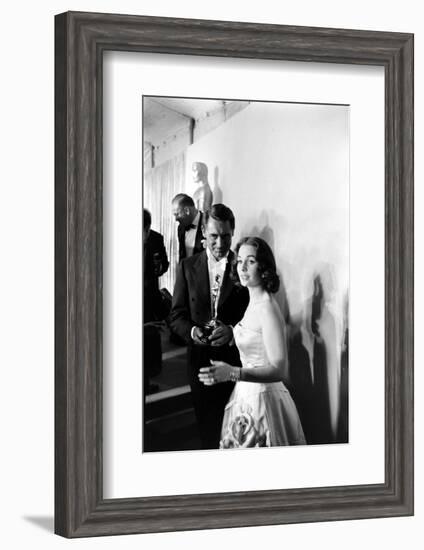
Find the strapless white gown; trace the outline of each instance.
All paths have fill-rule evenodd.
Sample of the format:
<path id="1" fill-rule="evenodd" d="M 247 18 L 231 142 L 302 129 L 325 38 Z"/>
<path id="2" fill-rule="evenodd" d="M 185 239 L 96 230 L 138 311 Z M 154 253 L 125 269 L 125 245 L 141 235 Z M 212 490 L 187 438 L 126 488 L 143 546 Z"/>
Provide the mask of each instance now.
<path id="1" fill-rule="evenodd" d="M 301 445 L 306 443 L 298 413 L 294 402 L 288 390 L 282 382 L 262 383 L 240 381 L 236 384 L 225 410 L 221 435 L 220 448 L 235 448 L 271 446 Z M 265 366 L 268 361 L 265 351 L 261 332 L 257 332 L 239 323 L 234 327 L 234 338 L 240 353 L 242 367 L 258 367 Z"/>

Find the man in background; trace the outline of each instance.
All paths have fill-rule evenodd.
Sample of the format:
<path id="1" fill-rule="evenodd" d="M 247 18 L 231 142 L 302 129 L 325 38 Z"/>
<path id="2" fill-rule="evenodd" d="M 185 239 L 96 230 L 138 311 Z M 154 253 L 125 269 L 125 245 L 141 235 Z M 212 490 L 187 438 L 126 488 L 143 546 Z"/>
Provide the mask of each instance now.
<path id="1" fill-rule="evenodd" d="M 163 275 L 168 269 L 169 263 L 164 243 L 163 235 L 151 229 L 151 214 L 147 209 L 143 209 L 143 239 L 144 279 L 144 323 L 157 320 L 162 320 L 161 304 L 162 302 L 159 286 L 159 277 Z"/>
<path id="2" fill-rule="evenodd" d="M 159 277 L 168 270 L 169 264 L 162 234 L 151 230 L 151 213 L 144 208 L 143 213 L 143 287 L 144 291 L 143 323 L 143 353 L 144 357 L 143 368 L 144 389 L 145 395 L 159 391 L 159 386 L 150 382 L 150 378 L 159 374 L 162 368 L 162 348 L 160 331 L 154 322 L 163 320 L 168 313 L 164 309 L 164 305 L 159 288 Z"/>
<path id="3" fill-rule="evenodd" d="M 179 263 L 183 259 L 203 251 L 204 250 L 203 243 L 202 225 L 203 213 L 196 208 L 193 200 L 190 196 L 183 193 L 175 195 L 172 201 L 172 213 L 175 219 L 178 223 Z"/>

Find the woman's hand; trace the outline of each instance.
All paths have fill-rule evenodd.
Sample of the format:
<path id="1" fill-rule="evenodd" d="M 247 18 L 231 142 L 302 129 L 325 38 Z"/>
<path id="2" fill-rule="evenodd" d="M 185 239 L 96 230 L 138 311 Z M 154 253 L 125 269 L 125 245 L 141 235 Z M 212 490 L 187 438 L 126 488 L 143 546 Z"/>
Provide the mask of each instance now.
<path id="1" fill-rule="evenodd" d="M 211 360 L 211 366 L 200 368 L 198 376 L 200 381 L 205 385 L 213 385 L 217 383 L 226 382 L 231 380 L 231 375 L 234 373 L 235 369 L 239 370 L 239 367 L 234 367 L 222 361 L 215 361 Z"/>

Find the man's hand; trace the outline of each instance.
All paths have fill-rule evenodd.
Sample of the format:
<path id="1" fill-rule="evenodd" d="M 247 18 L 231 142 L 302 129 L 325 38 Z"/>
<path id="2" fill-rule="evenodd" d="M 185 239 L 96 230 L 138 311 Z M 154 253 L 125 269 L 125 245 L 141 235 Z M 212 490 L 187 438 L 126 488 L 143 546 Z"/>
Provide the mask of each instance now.
<path id="1" fill-rule="evenodd" d="M 204 335 L 203 331 L 201 327 L 195 326 L 192 332 L 192 338 L 194 342 L 198 345 L 207 345 L 208 343 L 207 339 Z"/>
<path id="2" fill-rule="evenodd" d="M 215 346 L 222 346 L 228 344 L 233 338 L 233 331 L 231 327 L 222 323 L 221 321 L 217 320 L 217 326 L 212 333 L 208 338 L 210 345 Z"/>

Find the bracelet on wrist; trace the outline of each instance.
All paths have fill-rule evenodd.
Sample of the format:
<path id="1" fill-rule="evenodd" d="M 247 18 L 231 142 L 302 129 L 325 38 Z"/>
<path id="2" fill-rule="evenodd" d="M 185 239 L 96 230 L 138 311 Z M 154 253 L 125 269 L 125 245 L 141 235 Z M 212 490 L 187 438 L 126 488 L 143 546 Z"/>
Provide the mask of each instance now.
<path id="1" fill-rule="evenodd" d="M 230 375 L 230 381 L 235 382 L 239 382 L 237 381 L 241 380 L 241 368 L 237 367 L 233 367 L 231 370 Z"/>

